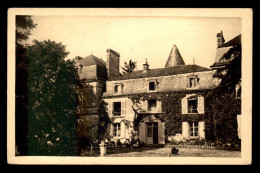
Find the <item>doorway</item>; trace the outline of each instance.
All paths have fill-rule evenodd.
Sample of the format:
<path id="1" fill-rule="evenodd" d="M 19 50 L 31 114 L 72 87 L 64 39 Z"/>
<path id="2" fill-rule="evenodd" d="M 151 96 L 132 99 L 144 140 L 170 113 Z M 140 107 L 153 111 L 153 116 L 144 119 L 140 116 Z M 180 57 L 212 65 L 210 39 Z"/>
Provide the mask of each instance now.
<path id="1" fill-rule="evenodd" d="M 158 144 L 158 122 L 147 122 L 146 125 L 146 143 L 149 144 Z"/>

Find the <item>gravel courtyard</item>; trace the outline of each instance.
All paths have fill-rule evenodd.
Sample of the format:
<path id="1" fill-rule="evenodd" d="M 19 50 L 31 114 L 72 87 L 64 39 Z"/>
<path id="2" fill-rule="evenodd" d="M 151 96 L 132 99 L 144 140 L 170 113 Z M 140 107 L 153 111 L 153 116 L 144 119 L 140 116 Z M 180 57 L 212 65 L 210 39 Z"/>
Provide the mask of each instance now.
<path id="1" fill-rule="evenodd" d="M 173 157 L 241 157 L 241 153 L 240 151 L 236 151 L 218 150 L 212 149 L 192 148 L 179 148 L 178 147 L 179 151 L 178 155 L 172 155 L 170 154 L 171 148 L 169 147 L 165 147 L 161 148 L 149 149 L 148 150 L 138 149 L 131 151 L 133 152 L 121 153 L 111 154 L 107 153 L 106 157 L 170 157 L 168 156 Z"/>

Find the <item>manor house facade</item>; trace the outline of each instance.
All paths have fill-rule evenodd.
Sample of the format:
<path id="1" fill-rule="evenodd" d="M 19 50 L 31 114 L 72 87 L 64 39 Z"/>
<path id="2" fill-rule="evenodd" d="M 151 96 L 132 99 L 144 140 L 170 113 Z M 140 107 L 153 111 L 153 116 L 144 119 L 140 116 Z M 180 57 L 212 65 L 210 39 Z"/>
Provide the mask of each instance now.
<path id="1" fill-rule="evenodd" d="M 162 109 L 162 101 L 159 94 L 173 93 L 183 92 L 185 96 L 175 102 L 181 106 L 175 111 L 179 111 L 181 115 L 203 117 L 205 113 L 205 94 L 217 86 L 219 82 L 213 78 L 214 70 L 194 64 L 186 65 L 176 45 L 174 45 L 164 68 L 150 69 L 147 59 L 143 65 L 143 69 L 123 75 L 119 73 L 120 65 L 120 54 L 112 49 L 107 50 L 106 63 L 102 60 L 92 55 L 77 62 L 81 66 L 79 74 L 82 80 L 92 85 L 96 94 L 107 103 L 108 114 L 112 122 L 109 126 L 108 130 L 113 140 L 121 140 L 122 142 L 127 139 L 137 136 L 142 143 L 149 144 L 165 144 L 166 139 L 165 130 L 165 124 L 167 123 L 157 116 L 163 116 L 167 113 Z M 205 139 L 205 122 L 202 117 L 196 122 L 185 121 L 181 122 L 181 130 L 180 132 L 185 139 L 194 138 Z M 91 121 L 88 115 L 82 115 L 82 122 L 87 121 Z M 215 67 L 220 66 L 220 61 L 217 57 L 214 63 Z M 218 44 L 224 44 L 224 40 L 221 41 L 218 34 Z M 217 56 L 221 56 L 218 53 L 221 46 L 217 48 Z M 136 123 L 137 117 L 144 117 Z M 104 79 L 99 76 L 106 76 Z M 98 122 L 98 117 L 94 121 Z M 224 51 L 222 51 L 222 56 Z"/>

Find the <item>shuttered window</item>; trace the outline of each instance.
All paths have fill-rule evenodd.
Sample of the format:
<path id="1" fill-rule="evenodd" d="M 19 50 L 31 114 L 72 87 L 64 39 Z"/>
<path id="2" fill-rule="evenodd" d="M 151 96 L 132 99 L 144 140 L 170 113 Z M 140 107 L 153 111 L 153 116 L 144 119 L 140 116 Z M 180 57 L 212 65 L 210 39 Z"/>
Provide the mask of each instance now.
<path id="1" fill-rule="evenodd" d="M 120 137 L 121 133 L 121 128 L 120 123 L 117 123 L 113 124 L 113 136 L 116 137 Z"/>
<path id="2" fill-rule="evenodd" d="M 203 114 L 204 114 L 204 106 L 205 108 L 204 103 L 204 97 L 203 96 L 199 96 L 198 99 L 198 113 Z"/>
<path id="3" fill-rule="evenodd" d="M 113 116 L 121 116 L 121 102 L 114 102 L 113 105 Z"/>
<path id="4" fill-rule="evenodd" d="M 181 101 L 182 107 L 182 114 L 187 114 L 188 112 L 187 98 L 185 96 L 184 99 L 183 97 Z"/>
<path id="5" fill-rule="evenodd" d="M 191 122 L 189 123 L 190 129 L 190 137 L 198 137 L 198 122 Z"/>
<path id="6" fill-rule="evenodd" d="M 152 100 L 148 100 L 148 111 L 156 111 L 157 101 L 154 99 L 150 99 Z"/>
<path id="7" fill-rule="evenodd" d="M 198 98 L 196 97 L 191 97 L 193 98 L 188 98 L 188 113 L 198 113 L 198 109 L 197 111 L 198 107 Z"/>

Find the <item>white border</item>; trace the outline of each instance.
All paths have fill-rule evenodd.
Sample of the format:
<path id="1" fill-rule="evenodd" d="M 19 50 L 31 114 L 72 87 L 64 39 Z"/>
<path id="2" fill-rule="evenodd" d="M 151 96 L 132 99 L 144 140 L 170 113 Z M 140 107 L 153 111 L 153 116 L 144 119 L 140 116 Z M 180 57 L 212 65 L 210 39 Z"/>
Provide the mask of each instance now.
<path id="1" fill-rule="evenodd" d="M 127 9 L 113 8 L 89 8 L 85 9 L 81 8 L 77 9 L 69 8 L 71 9 L 63 8 L 58 9 L 50 8 L 20 8 L 18 9 L 12 8 L 8 10 L 8 48 L 7 75 L 8 79 L 7 94 L 8 94 L 7 101 L 7 116 L 7 148 L 8 164 L 52 164 L 85 165 L 91 164 L 102 165 L 106 164 L 129 165 L 150 165 L 154 164 L 161 165 L 181 165 L 185 164 L 198 165 L 203 165 L 207 164 L 214 165 L 246 165 L 251 164 L 252 160 L 252 25 L 253 27 L 252 18 L 253 13 L 252 9 L 174 9 L 166 8 L 162 9 L 150 8 Z M 50 156 L 46 157 L 34 156 L 15 156 L 15 15 L 65 15 L 72 16 L 78 15 L 91 16 L 126 16 L 141 17 L 150 16 L 160 16 L 201 17 L 241 17 L 242 21 L 242 87 L 242 108 L 241 125 L 242 147 L 241 158 L 194 157 L 103 157 L 54 157 Z"/>

